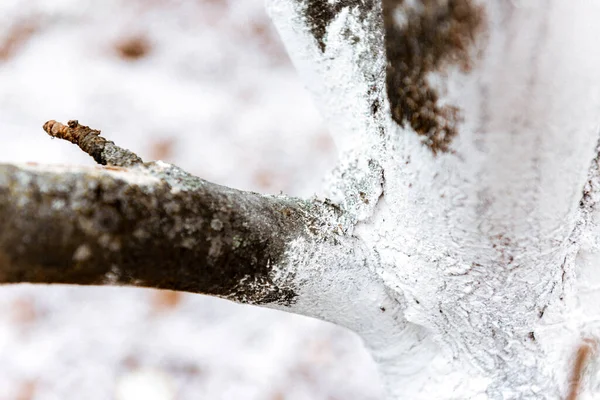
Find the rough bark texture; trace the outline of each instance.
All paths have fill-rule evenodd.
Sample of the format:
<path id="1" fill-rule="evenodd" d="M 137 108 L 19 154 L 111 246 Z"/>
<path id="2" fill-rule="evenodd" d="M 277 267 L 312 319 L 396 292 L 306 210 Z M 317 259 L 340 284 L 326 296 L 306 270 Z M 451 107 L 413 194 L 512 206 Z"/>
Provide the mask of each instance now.
<path id="1" fill-rule="evenodd" d="M 299 200 L 264 196 L 228 189 L 193 177 L 175 167 L 151 163 L 143 169 L 133 172 L 140 182 L 131 182 L 126 175 L 130 172 L 115 170 L 109 174 L 104 171 L 46 171 L 41 168 L 0 166 L 0 218 L 3 222 L 0 234 L 0 282 L 11 282 L 132 285 L 210 294 L 255 304 L 275 302 L 286 304 L 293 302 L 295 297 L 294 288 L 282 282 L 276 284 L 271 280 L 275 269 L 284 261 L 287 243 L 301 236 L 308 238 L 313 230 L 319 229 L 317 218 L 312 217 L 317 206 Z"/>

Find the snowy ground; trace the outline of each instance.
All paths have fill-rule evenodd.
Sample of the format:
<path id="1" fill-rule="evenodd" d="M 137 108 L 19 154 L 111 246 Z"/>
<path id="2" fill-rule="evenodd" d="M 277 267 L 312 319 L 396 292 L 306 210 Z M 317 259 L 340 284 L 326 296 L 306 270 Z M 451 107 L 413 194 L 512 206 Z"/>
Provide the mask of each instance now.
<path id="1" fill-rule="evenodd" d="M 46 120 L 79 119 L 82 123 L 102 130 L 105 136 L 139 153 L 143 158 L 168 160 L 206 179 L 226 185 L 263 192 L 308 196 L 319 192 L 322 177 L 335 163 L 335 150 L 319 116 L 293 70 L 259 0 L 50 0 L 1 0 L 0 5 L 0 162 L 35 161 L 45 163 L 93 164 L 92 160 L 69 143 L 49 139 L 40 128 Z M 109 399 L 179 400 L 198 399 L 330 400 L 377 399 L 381 393 L 373 364 L 356 335 L 334 326 L 306 318 L 235 304 L 198 295 L 183 295 L 139 289 L 13 286 L 0 288 L 0 400 Z"/>

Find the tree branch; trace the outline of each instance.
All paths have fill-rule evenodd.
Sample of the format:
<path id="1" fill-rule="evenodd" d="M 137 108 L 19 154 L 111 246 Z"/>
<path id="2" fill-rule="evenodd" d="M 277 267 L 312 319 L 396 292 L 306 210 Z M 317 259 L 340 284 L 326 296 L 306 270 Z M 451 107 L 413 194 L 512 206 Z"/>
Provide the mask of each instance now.
<path id="1" fill-rule="evenodd" d="M 319 203 L 239 191 L 203 181 L 174 166 L 162 163 L 143 164 L 138 156 L 99 136 L 100 132 L 70 120 L 67 126 L 51 120 L 43 126 L 48 134 L 76 144 L 100 163 L 112 166 L 134 166 L 129 170 L 120 168 L 94 169 L 1 165 L 0 170 L 0 218 L 3 222 L 0 231 L 0 283 L 30 282 L 34 283 L 119 284 L 152 287 L 217 295 L 238 301 L 258 304 L 275 302 L 289 304 L 295 300 L 295 289 L 285 279 L 274 282 L 274 276 L 285 263 L 289 242 L 300 237 L 313 241 L 322 222 L 318 221 Z"/>
<path id="2" fill-rule="evenodd" d="M 149 163 L 147 171 L 56 168 L 52 172 L 38 167 L 0 166 L 0 218 L 3 222 L 0 231 L 0 281 L 4 283 L 30 282 L 34 283 L 119 284 L 160 288 L 210 294 L 250 303 L 293 302 L 295 290 L 284 282 L 273 283 L 273 274 L 285 257 L 286 243 L 299 236 L 307 236 L 306 229 L 316 222 L 310 215 L 312 204 L 293 199 L 270 197 L 228 189 L 193 177 L 175 167 Z"/>
<path id="3" fill-rule="evenodd" d="M 54 283 L 88 285 L 126 285 L 176 290 L 213 295 L 244 303 L 258 304 L 332 321 L 368 335 L 378 336 L 380 330 L 404 324 L 399 303 L 391 298 L 372 270 L 377 262 L 360 241 L 345 234 L 342 229 L 345 215 L 334 205 L 316 200 L 307 201 L 283 196 L 267 196 L 223 187 L 192 176 L 179 168 L 162 162 L 144 163 L 134 154 L 99 136 L 99 132 L 72 121 L 66 126 L 50 120 L 44 127 L 49 134 L 75 143 L 99 161 L 114 166 L 94 168 L 24 165 L 0 165 L 0 283 Z M 356 315 L 373 314 L 367 325 Z M 113 167 L 131 164 L 131 168 Z"/>

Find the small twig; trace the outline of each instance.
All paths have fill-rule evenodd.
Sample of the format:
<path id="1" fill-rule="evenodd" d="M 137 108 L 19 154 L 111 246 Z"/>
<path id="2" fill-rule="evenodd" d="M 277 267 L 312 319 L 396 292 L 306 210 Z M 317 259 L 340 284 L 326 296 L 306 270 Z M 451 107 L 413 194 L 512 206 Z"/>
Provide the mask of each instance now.
<path id="1" fill-rule="evenodd" d="M 588 338 L 583 340 L 583 341 L 579 347 L 577 353 L 570 382 L 570 391 L 566 399 L 569 400 L 577 400 L 581 389 L 583 371 L 597 347 L 597 341 Z"/>
<path id="2" fill-rule="evenodd" d="M 44 124 L 43 128 L 50 136 L 62 139 L 67 140 L 77 145 L 85 152 L 94 158 L 97 163 L 104 165 L 123 167 L 129 167 L 143 163 L 142 159 L 132 152 L 126 149 L 120 147 L 100 136 L 101 132 L 79 124 L 78 120 L 71 120 L 65 125 L 54 120 L 50 120 Z"/>

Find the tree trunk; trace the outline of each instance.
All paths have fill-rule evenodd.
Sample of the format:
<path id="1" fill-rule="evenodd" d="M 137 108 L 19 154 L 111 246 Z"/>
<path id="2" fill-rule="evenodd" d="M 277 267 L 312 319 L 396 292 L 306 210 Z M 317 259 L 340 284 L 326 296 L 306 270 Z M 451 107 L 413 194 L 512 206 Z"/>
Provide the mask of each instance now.
<path id="1" fill-rule="evenodd" d="M 593 40 L 599 32 L 595 18 L 600 8 L 596 3 L 527 2 L 419 1 L 342 1 L 324 7 L 324 1 L 269 1 L 271 13 L 297 66 L 325 111 L 344 157 L 333 192 L 346 194 L 341 202 L 357 222 L 354 233 L 381 257 L 376 271 L 403 307 L 405 319 L 421 334 L 401 340 L 413 342 L 403 354 L 390 342 L 390 354 L 379 355 L 381 369 L 393 399 L 560 398 L 589 395 L 600 388 L 592 353 L 598 334 L 598 274 L 594 260 L 598 251 L 595 201 L 598 185 L 596 160 L 600 109 L 600 57 Z M 362 184 L 361 179 L 382 183 L 382 188 Z"/>

